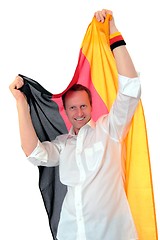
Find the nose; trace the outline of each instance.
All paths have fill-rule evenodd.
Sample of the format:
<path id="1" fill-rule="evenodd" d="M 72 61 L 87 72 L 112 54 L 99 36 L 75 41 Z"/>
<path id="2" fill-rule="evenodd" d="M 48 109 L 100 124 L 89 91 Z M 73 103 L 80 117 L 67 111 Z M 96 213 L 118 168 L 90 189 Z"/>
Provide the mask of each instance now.
<path id="1" fill-rule="evenodd" d="M 78 109 L 77 107 L 77 114 L 80 118 L 83 114 L 83 111 L 80 106 Z"/>

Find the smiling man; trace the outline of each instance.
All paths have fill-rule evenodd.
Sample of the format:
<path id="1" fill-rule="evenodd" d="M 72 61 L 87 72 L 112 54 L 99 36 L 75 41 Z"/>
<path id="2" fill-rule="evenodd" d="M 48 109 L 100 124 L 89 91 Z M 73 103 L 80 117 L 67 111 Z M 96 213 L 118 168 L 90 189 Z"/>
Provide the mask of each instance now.
<path id="1" fill-rule="evenodd" d="M 126 48 L 125 43 L 116 26 L 113 17 L 110 21 L 110 35 L 117 36 L 111 44 L 111 49 L 113 53 L 119 75 L 118 79 L 119 85 L 116 99 L 109 113 L 102 116 L 95 122 L 92 119 L 92 100 L 90 92 L 87 88 L 81 85 L 75 85 L 67 91 L 63 97 L 63 104 L 68 118 L 72 125 L 68 134 L 58 136 L 55 140 L 51 141 L 40 142 L 37 136 L 32 123 L 27 102 L 25 97 L 19 89 L 23 86 L 23 79 L 18 76 L 10 86 L 10 89 L 16 100 L 18 112 L 21 141 L 22 147 L 26 155 L 28 160 L 37 166 L 59 166 L 60 181 L 67 186 L 67 193 L 63 202 L 61 212 L 57 235 L 57 240 L 88 240 L 92 239 L 97 240 L 134 240 L 138 239 L 137 233 L 124 188 L 123 177 L 123 169 L 121 160 L 122 150 L 122 142 L 128 131 L 132 119 L 140 99 L 141 89 L 139 78 L 129 54 Z M 111 14 L 111 11 L 105 10 L 95 12 L 95 18 L 103 23 L 108 13 Z"/>
<path id="2" fill-rule="evenodd" d="M 79 131 L 81 127 L 82 127 L 91 119 L 92 103 L 92 97 L 89 89 L 84 86 L 79 84 L 74 84 L 62 97 L 63 103 L 64 109 L 65 107 L 66 114 L 69 120 L 73 127 L 75 134 L 78 134 Z"/>

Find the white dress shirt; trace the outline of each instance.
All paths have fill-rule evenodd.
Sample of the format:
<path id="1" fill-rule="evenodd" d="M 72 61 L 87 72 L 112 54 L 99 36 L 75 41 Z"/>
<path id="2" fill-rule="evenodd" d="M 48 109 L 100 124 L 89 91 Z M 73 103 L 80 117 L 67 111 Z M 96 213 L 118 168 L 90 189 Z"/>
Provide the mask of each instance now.
<path id="1" fill-rule="evenodd" d="M 36 166 L 42 165 L 47 167 L 59 165 L 60 177 L 60 181 L 67 186 L 67 193 L 63 202 L 57 236 L 57 240 L 134 240 L 138 239 L 136 230 L 124 188 L 124 173 L 121 160 L 122 150 L 122 142 L 127 133 L 130 123 L 140 98 L 140 84 L 139 77 L 131 79 L 123 76 L 119 76 L 119 90 L 115 101 L 109 113 L 99 118 L 96 122 L 90 121 L 80 129 L 78 135 L 75 135 L 72 128 L 68 134 L 58 136 L 53 142 L 39 142 L 36 148 L 28 158 Z"/>

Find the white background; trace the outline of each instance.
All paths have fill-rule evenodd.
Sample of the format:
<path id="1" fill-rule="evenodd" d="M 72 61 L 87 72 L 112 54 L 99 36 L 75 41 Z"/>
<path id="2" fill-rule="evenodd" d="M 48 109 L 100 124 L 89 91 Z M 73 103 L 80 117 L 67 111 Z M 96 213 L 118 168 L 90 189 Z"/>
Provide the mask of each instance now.
<path id="1" fill-rule="evenodd" d="M 15 100 L 9 91 L 8 87 L 18 73 L 23 74 L 36 80 L 52 93 L 58 93 L 66 87 L 72 78 L 77 62 L 80 46 L 84 35 L 88 25 L 92 19 L 94 12 L 103 8 L 107 8 L 113 10 L 116 22 L 119 29 L 123 34 L 137 70 L 141 73 L 142 93 L 142 101 L 145 113 L 151 162 L 158 228 L 160 223 L 160 191 L 159 187 L 160 181 L 159 164 L 160 158 L 160 142 L 159 138 L 160 132 L 160 94 L 159 90 L 160 74 L 160 63 L 159 59 L 160 51 L 160 40 L 159 29 L 160 17 L 158 9 L 158 0 L 146 1 L 143 2 L 138 0 L 131 1 L 125 0 L 118 1 L 114 0 L 74 0 L 70 1 L 64 0 L 53 1 L 49 0 L 7 0 L 3 1 L 1 0 L 0 5 L 0 126 L 1 142 L 0 147 L 1 151 L 0 164 L 0 223 L 1 221 L 0 239 L 5 240 L 13 239 L 20 240 L 36 239 L 41 240 L 52 240 L 47 217 L 40 193 L 38 187 L 38 169 L 27 162 L 23 153 L 20 147 L 20 141 L 18 131 L 18 124 Z"/>

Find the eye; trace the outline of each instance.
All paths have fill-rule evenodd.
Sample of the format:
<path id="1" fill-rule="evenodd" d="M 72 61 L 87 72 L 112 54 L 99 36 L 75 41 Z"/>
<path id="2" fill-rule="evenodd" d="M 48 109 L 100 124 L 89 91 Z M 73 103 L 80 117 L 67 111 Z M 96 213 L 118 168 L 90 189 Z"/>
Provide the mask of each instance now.
<path id="1" fill-rule="evenodd" d="M 84 109 L 88 106 L 84 104 L 82 106 L 81 104 L 81 109 Z"/>
<path id="2" fill-rule="evenodd" d="M 69 109 L 72 111 L 76 109 L 76 107 L 75 106 L 71 106 Z"/>

